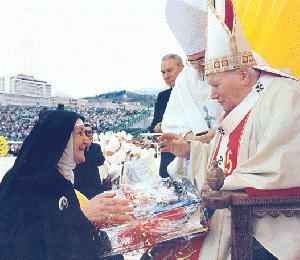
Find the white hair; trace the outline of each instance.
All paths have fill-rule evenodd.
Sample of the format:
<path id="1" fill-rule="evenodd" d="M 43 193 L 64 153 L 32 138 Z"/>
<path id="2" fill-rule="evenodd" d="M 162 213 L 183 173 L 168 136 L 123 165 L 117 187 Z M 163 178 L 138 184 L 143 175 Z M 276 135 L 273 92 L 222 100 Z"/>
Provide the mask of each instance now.
<path id="1" fill-rule="evenodd" d="M 248 69 L 249 73 L 250 71 L 251 76 L 258 77 L 259 77 L 260 73 L 260 70 L 255 69 L 252 67 L 243 67 L 247 69 Z M 223 72 L 227 73 L 238 73 L 241 68 L 239 68 L 235 69 L 226 71 Z"/>

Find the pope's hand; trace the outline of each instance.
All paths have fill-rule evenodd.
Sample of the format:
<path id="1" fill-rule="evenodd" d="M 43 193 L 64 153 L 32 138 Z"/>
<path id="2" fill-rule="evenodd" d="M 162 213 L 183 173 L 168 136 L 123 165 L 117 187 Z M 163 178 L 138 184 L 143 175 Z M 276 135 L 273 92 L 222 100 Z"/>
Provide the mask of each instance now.
<path id="1" fill-rule="evenodd" d="M 170 152 L 179 157 L 186 158 L 190 159 L 189 158 L 190 150 L 190 144 L 184 138 L 179 135 L 172 133 L 164 133 L 157 139 L 161 141 L 163 141 L 157 145 L 162 146 L 161 151 L 162 152 Z"/>
<path id="2" fill-rule="evenodd" d="M 199 141 L 201 141 L 203 143 L 210 143 L 210 142 L 215 135 L 216 131 L 215 129 L 209 129 L 204 132 L 202 132 L 207 134 L 204 134 L 200 133 L 195 135 L 194 140 Z M 203 135 L 200 136 L 197 136 L 197 135 L 201 134 Z"/>
<path id="3" fill-rule="evenodd" d="M 87 202 L 81 209 L 84 214 L 89 220 L 96 228 L 100 228 L 104 224 L 123 224 L 128 221 L 130 221 L 133 219 L 128 215 L 124 214 L 124 213 L 133 211 L 133 207 L 129 205 L 129 201 L 124 199 L 117 199 L 113 198 L 117 193 L 103 193 L 96 196 Z"/>

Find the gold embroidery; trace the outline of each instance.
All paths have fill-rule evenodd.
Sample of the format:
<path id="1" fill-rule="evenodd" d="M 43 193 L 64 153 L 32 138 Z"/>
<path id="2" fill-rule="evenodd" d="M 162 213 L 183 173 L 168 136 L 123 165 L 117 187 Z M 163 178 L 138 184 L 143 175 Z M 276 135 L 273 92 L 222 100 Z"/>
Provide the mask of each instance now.
<path id="1" fill-rule="evenodd" d="M 232 161 L 230 159 L 230 155 L 232 154 L 231 150 L 228 150 L 226 156 L 225 173 L 227 176 L 231 173 L 232 169 Z M 229 164 L 229 167 L 226 166 Z"/>
<path id="2" fill-rule="evenodd" d="M 205 99 L 209 100 L 210 98 L 210 94 L 203 94 L 202 96 L 202 100 L 207 100 Z"/>
<path id="3" fill-rule="evenodd" d="M 178 257 L 176 253 L 175 256 L 175 258 L 178 260 L 190 259 L 189 258 L 190 256 L 196 252 L 197 251 L 192 249 L 194 248 L 191 248 L 192 241 L 188 241 L 188 242 L 184 247 L 180 249 L 180 252 L 178 249 L 178 254 L 180 255 L 181 253 L 181 255 L 185 253 L 181 252 L 185 249 L 189 250 L 187 251 L 194 250 L 191 252 L 186 256 L 182 257 Z"/>
<path id="4" fill-rule="evenodd" d="M 184 257 L 180 258 L 176 256 L 178 255 L 175 254 L 176 260 L 180 260 L 189 259 L 190 256 L 196 252 L 196 250 L 193 251 L 188 255 Z"/>

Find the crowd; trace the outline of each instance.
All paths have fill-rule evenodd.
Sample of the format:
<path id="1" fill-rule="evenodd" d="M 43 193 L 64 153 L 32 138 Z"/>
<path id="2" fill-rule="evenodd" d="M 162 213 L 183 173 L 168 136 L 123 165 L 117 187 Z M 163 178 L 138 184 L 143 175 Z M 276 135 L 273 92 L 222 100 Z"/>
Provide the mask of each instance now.
<path id="1" fill-rule="evenodd" d="M 38 116 L 41 111 L 49 108 L 37 107 L 9 106 L 0 106 L 0 132 L 2 136 L 4 136 L 7 141 L 24 141 L 25 137 L 29 134 L 33 126 L 38 119 Z M 140 111 L 133 110 L 129 111 L 119 110 L 105 110 L 98 108 L 68 108 L 68 110 L 76 112 L 83 116 L 87 121 L 91 122 L 91 123 L 98 133 L 108 131 L 112 128 L 117 126 L 124 122 L 125 122 L 137 115 L 139 115 Z"/>
<path id="2" fill-rule="evenodd" d="M 0 106 L 0 131 L 1 135 L 5 137 L 6 140 L 11 141 L 23 141 L 30 132 L 35 122 L 37 121 L 39 112 L 43 109 L 39 107 L 30 107 L 8 106 Z"/>
<path id="3" fill-rule="evenodd" d="M 94 143 L 99 143 L 103 154 L 105 158 L 104 164 L 99 168 L 102 181 L 109 179 L 110 181 L 118 186 L 119 182 L 130 184 L 134 184 L 134 183 L 159 179 L 158 170 L 159 164 L 155 161 L 156 151 L 154 148 L 153 139 L 149 139 L 140 137 L 135 137 L 122 131 L 117 133 L 109 132 L 100 135 L 94 134 Z"/>
<path id="4" fill-rule="evenodd" d="M 138 115 L 145 110 L 140 111 L 134 110 L 129 111 L 125 110 L 106 110 L 94 108 L 94 109 L 83 108 L 83 109 L 78 108 L 74 108 L 72 111 L 76 112 L 83 116 L 86 120 L 92 124 L 93 128 L 95 128 L 98 133 L 108 131 L 112 128 L 116 127 L 122 123 L 127 121 L 133 118 Z"/>

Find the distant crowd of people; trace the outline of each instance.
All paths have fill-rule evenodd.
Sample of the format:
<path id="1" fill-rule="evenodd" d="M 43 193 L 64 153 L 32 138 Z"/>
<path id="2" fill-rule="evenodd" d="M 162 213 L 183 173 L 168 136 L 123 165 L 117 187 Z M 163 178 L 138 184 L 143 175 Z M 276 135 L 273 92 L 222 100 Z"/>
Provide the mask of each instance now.
<path id="1" fill-rule="evenodd" d="M 6 141 L 15 141 L 20 142 L 24 141 L 25 137 L 29 134 L 35 123 L 38 119 L 40 113 L 44 110 L 50 109 L 51 108 L 37 107 L 9 106 L 0 106 L 0 134 L 5 137 Z M 94 129 L 99 133 L 107 131 L 132 118 L 140 113 L 140 111 L 133 110 L 129 111 L 119 110 L 105 110 L 97 108 L 68 108 L 67 110 L 73 111 L 78 113 L 84 117 L 92 124 Z M 14 147 L 18 145 L 13 145 Z"/>
<path id="2" fill-rule="evenodd" d="M 94 108 L 95 109 L 81 108 L 74 108 L 72 111 L 76 112 L 83 116 L 86 120 L 86 121 L 91 122 L 93 128 L 99 133 L 106 131 L 110 131 L 113 127 L 119 126 L 118 125 L 131 119 L 135 116 L 139 114 L 141 111 L 133 110 L 129 111 L 125 110 L 107 110 L 103 111 L 102 109 L 98 109 Z"/>

